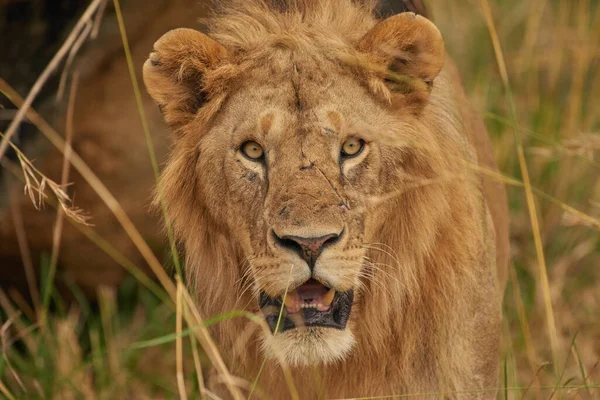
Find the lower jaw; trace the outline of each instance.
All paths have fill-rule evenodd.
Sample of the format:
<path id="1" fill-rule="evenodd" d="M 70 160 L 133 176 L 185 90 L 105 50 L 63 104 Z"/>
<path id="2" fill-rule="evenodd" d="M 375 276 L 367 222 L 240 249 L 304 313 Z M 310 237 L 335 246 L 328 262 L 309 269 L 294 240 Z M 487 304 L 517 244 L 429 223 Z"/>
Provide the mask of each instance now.
<path id="1" fill-rule="evenodd" d="M 352 351 L 355 345 L 355 339 L 349 327 L 343 330 L 319 327 L 304 327 L 286 331 L 282 333 L 274 335 L 270 335 L 264 338 L 264 350 L 267 357 L 291 367 L 299 367 L 325 365 L 337 363 L 345 359 Z"/>

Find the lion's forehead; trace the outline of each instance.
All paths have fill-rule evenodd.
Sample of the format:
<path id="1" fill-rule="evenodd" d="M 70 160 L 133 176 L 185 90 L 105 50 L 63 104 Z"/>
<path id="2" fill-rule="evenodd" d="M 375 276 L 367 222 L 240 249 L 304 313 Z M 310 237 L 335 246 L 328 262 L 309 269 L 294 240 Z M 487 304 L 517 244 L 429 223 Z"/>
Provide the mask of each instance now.
<path id="1" fill-rule="evenodd" d="M 375 111 L 384 112 L 383 108 L 378 107 L 378 101 L 366 88 L 365 76 L 354 72 L 353 70 L 330 60 L 324 58 L 305 56 L 294 53 L 287 55 L 283 59 L 267 60 L 247 70 L 237 78 L 233 85 L 238 88 L 231 96 L 232 99 L 238 99 L 246 109 L 275 106 L 292 113 L 306 113 L 326 107 L 334 106 L 344 114 L 353 115 L 368 110 L 372 115 Z"/>
<path id="2" fill-rule="evenodd" d="M 344 135 L 358 132 L 367 128 L 382 129 L 391 116 L 380 107 L 357 82 L 346 80 L 340 84 L 332 84 L 325 90 L 309 82 L 295 85 L 290 81 L 275 86 L 270 83 L 254 82 L 243 85 L 230 99 L 224 122 L 231 125 L 232 132 L 246 134 L 251 131 L 271 138 L 316 130 Z"/>

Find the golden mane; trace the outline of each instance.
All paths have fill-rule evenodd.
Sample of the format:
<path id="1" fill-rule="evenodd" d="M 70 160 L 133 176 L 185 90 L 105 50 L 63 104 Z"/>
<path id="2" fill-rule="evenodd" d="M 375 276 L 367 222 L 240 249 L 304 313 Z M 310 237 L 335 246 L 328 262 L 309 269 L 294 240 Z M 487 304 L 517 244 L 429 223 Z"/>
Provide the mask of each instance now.
<path id="1" fill-rule="evenodd" d="M 215 14 L 208 24 L 211 35 L 234 53 L 245 52 L 272 45 L 308 42 L 316 43 L 323 52 L 333 48 L 346 46 L 350 43 L 356 43 L 377 21 L 371 16 L 377 1 L 331 0 L 301 0 L 285 2 L 253 0 L 232 0 L 218 3 L 220 7 L 215 8 Z M 279 3 L 279 7 L 272 6 Z"/>
<path id="2" fill-rule="evenodd" d="M 361 39 L 376 26 L 373 1 L 329 0 L 289 0 L 283 9 L 260 0 L 234 0 L 223 3 L 209 23 L 211 37 L 226 49 L 229 58 L 209 69 L 200 64 L 206 61 L 183 62 L 182 56 L 165 57 L 171 49 L 165 46 L 155 49 L 162 54 L 150 68 L 157 65 L 177 71 L 177 77 L 198 77 L 201 71 L 202 87 L 194 89 L 207 94 L 207 100 L 196 114 L 196 108 L 183 108 L 178 102 L 189 104 L 190 94 L 178 88 L 164 115 L 176 132 L 175 142 L 161 180 L 155 203 L 164 203 L 178 239 L 185 245 L 187 282 L 196 293 L 201 311 L 208 317 L 243 308 L 257 312 L 247 258 L 232 238 L 239 234 L 222 223 L 248 211 L 225 209 L 210 192 L 224 191 L 222 179 L 208 171 L 200 188 L 197 163 L 203 155 L 198 147 L 208 130 L 219 124 L 219 111 L 227 104 L 230 88 L 236 88 L 279 49 L 315 54 L 338 63 L 355 75 L 380 104 L 394 104 L 395 116 L 404 120 L 390 127 L 385 139 L 393 143 L 400 137 L 415 139 L 413 143 L 392 145 L 405 148 L 403 172 L 419 179 L 403 189 L 388 188 L 368 197 L 362 212 L 387 216 L 371 242 L 364 243 L 371 275 L 361 281 L 361 299 L 353 313 L 362 319 L 354 323 L 355 351 L 342 362 L 319 366 L 319 380 L 326 392 L 336 396 L 389 394 L 390 387 L 410 392 L 453 391 L 495 386 L 500 315 L 500 295 L 507 258 L 506 207 L 502 185 L 482 179 L 469 165 L 495 168 L 483 126 L 468 108 L 458 77 L 448 61 L 432 86 L 416 97 L 410 92 L 394 93 L 381 78 L 381 59 L 360 48 Z M 263 357 L 255 338 L 245 341 L 246 322 L 236 320 L 222 323 L 215 331 L 222 350 L 231 363 L 233 372 L 248 378 L 259 368 Z M 261 385 L 274 398 L 286 398 L 278 364 L 268 361 Z M 147 86 L 159 104 L 164 101 L 167 82 L 145 73 Z M 309 397 L 314 383 L 301 368 L 294 375 L 302 392 Z M 496 267 L 502 279 L 498 283 Z"/>

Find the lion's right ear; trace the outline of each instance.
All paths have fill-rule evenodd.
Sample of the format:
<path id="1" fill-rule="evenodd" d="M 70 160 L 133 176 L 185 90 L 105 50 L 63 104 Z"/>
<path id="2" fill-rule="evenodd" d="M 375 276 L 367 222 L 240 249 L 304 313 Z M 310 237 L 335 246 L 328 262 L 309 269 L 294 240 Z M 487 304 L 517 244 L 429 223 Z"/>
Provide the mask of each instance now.
<path id="1" fill-rule="evenodd" d="M 385 70 L 384 81 L 392 96 L 392 103 L 397 98 L 410 100 L 402 103 L 405 107 L 408 103 L 414 112 L 419 112 L 426 103 L 435 79 L 442 69 L 444 62 L 445 54 L 444 43 L 441 34 L 435 25 L 424 17 L 409 12 L 405 12 L 390 17 L 376 24 L 361 40 L 358 45 L 358 49 L 370 55 L 372 61 Z"/>
<path id="2" fill-rule="evenodd" d="M 160 108 L 166 122 L 173 128 L 177 128 L 189 122 L 206 101 L 210 98 L 210 94 L 206 87 L 205 76 L 207 72 L 224 62 L 227 58 L 227 51 L 223 46 L 203 33 L 190 29 L 175 29 L 163 35 L 154 45 L 154 50 L 150 55 L 143 67 L 143 76 L 146 87 L 149 93 Z"/>

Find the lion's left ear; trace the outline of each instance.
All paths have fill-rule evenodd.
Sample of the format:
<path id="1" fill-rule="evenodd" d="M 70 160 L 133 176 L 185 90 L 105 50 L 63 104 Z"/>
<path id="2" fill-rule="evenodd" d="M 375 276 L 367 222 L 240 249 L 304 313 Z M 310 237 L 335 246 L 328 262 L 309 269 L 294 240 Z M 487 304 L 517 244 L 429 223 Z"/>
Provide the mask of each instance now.
<path id="1" fill-rule="evenodd" d="M 398 14 L 381 21 L 362 38 L 358 45 L 358 49 L 374 58 L 376 63 L 385 69 L 385 82 L 392 95 L 399 94 L 410 99 L 415 106 L 416 111 L 423 107 L 427 99 L 435 78 L 443 67 L 445 55 L 444 43 L 440 32 L 432 22 L 425 18 L 415 14 L 407 12 Z"/>

